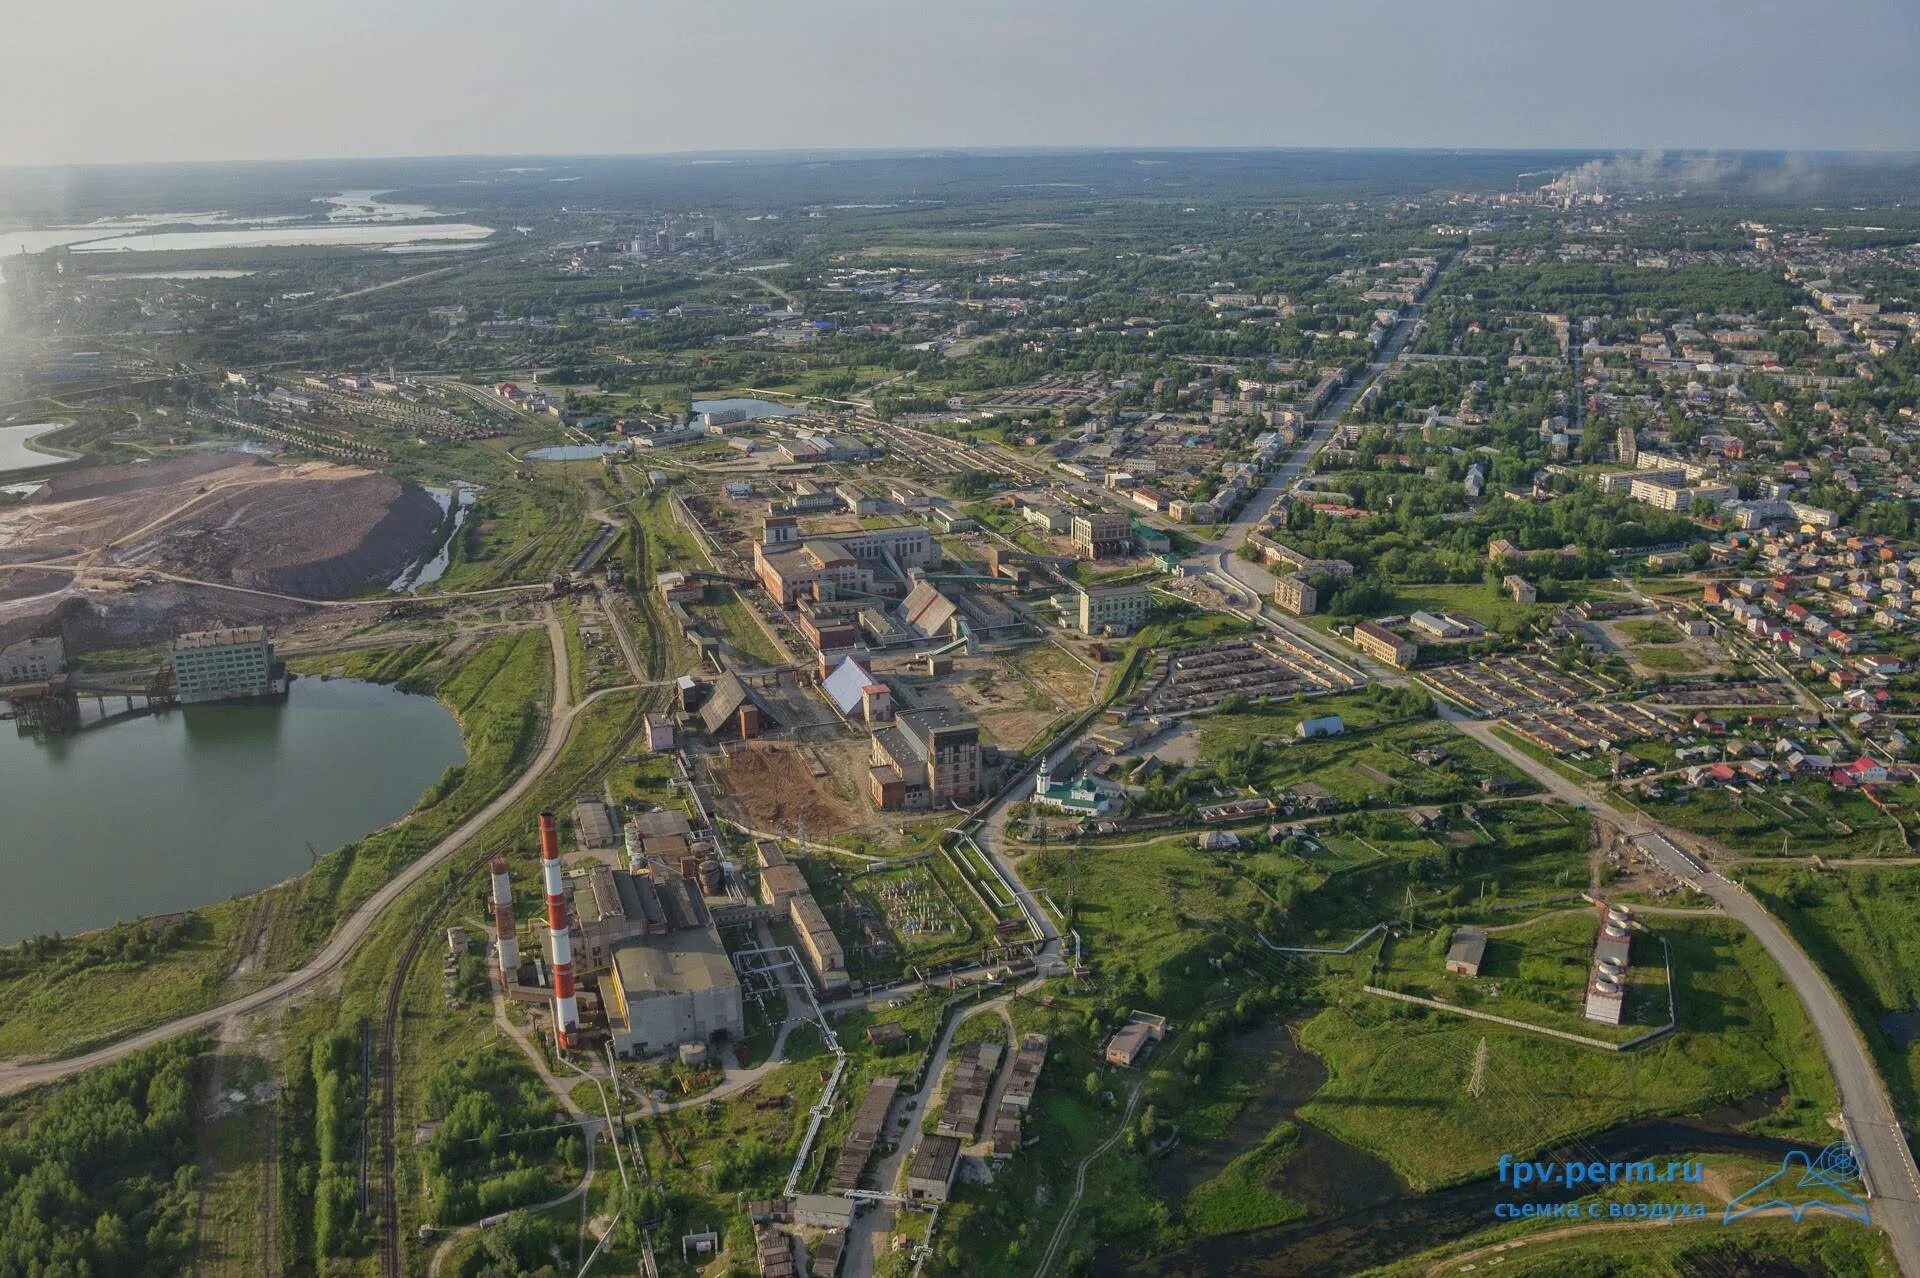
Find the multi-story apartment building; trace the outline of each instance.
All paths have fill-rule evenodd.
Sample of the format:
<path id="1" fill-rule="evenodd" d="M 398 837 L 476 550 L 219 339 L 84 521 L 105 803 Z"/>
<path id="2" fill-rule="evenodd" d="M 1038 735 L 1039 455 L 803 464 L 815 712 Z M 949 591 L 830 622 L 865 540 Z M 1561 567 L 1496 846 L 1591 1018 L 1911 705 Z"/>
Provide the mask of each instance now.
<path id="1" fill-rule="evenodd" d="M 1409 667 L 1417 657 L 1417 645 L 1373 621 L 1361 621 L 1353 627 L 1353 642 L 1364 652 L 1376 659 L 1401 668 Z"/>

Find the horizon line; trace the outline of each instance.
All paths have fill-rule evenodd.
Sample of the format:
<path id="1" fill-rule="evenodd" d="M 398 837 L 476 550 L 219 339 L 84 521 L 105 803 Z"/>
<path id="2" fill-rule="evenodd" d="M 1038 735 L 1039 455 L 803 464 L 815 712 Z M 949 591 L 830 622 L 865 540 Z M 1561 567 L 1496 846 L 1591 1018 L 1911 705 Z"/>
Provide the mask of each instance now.
<path id="1" fill-rule="evenodd" d="M 1124 154 L 1129 153 L 1204 154 L 1399 154 L 1433 156 L 1563 155 L 1568 156 L 1720 155 L 1727 156 L 1825 156 L 1856 159 L 1920 159 L 1920 149 L 1846 147 L 1610 146 L 1364 145 L 1304 144 L 990 144 L 984 143 L 883 146 L 745 147 L 658 151 L 496 152 L 491 151 L 198 159 L 38 161 L 0 165 L 0 173 L 58 170 L 500 160 L 720 160 L 838 156 L 866 158 L 908 158 Z"/>

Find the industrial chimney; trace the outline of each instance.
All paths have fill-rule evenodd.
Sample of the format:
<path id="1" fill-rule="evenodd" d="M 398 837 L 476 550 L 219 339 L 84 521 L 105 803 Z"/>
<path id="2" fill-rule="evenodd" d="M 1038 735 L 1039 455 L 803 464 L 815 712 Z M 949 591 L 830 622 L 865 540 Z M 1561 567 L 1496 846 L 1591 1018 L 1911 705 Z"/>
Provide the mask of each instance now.
<path id="1" fill-rule="evenodd" d="M 538 814 L 547 907 L 554 1000 L 555 1031 L 558 1048 L 568 1050 L 578 1025 L 577 1005 L 574 991 L 568 911 L 561 870 L 556 822 L 552 812 Z"/>
<path id="2" fill-rule="evenodd" d="M 508 871 L 508 864 L 504 856 L 496 855 L 491 861 L 493 910 L 496 930 L 496 947 L 502 990 L 510 989 L 518 970 L 517 938 L 512 907 L 512 891 Z"/>

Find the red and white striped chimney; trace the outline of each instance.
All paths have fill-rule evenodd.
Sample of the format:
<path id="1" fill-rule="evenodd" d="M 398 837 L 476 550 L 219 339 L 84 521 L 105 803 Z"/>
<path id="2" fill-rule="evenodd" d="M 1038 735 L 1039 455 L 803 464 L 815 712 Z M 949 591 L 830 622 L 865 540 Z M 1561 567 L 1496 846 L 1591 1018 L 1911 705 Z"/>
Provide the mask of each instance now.
<path id="1" fill-rule="evenodd" d="M 502 989 L 512 986 L 518 968 L 517 938 L 512 906 L 512 893 L 506 857 L 497 855 L 491 861 L 493 911 L 496 930 L 496 949 Z"/>
<path id="2" fill-rule="evenodd" d="M 550 811 L 538 814 L 547 907 L 554 1000 L 555 1029 L 558 1048 L 568 1050 L 571 1046 L 571 1038 L 578 1025 L 577 1005 L 574 988 L 568 911 L 559 856 L 559 847 L 555 817 Z"/>

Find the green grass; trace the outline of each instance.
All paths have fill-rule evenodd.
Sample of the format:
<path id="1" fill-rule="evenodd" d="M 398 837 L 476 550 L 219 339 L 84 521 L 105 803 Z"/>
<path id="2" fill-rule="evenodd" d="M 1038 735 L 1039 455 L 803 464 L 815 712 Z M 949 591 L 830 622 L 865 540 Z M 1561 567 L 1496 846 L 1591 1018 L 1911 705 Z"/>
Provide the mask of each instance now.
<path id="1" fill-rule="evenodd" d="M 1343 944 L 1363 929 L 1385 919 L 1424 926 L 1512 923 L 1521 918 L 1502 908 L 1521 902 L 1573 904 L 1586 885 L 1590 818 L 1563 805 L 1522 802 L 1484 808 L 1477 823 L 1456 818 L 1448 831 L 1433 837 L 1416 831 L 1397 814 L 1354 814 L 1315 828 L 1336 845 L 1352 839 L 1359 847 L 1346 854 L 1357 859 L 1363 851 L 1385 857 L 1336 875 L 1294 905 L 1274 939 L 1305 945 Z"/>
<path id="2" fill-rule="evenodd" d="M 1836 985 L 1875 1054 L 1901 1113 L 1910 1120 L 1920 1115 L 1920 1041 L 1898 1048 L 1880 1022 L 1888 1014 L 1911 1013 L 1920 1002 L 1920 868 L 1898 867 L 1841 869 L 1822 872 L 1784 866 L 1746 867 L 1740 877 L 1785 924 Z"/>
<path id="3" fill-rule="evenodd" d="M 1630 655 L 1635 662 L 1649 669 L 1664 673 L 1693 673 L 1703 668 L 1702 662 L 1682 648 L 1636 644 L 1630 649 Z"/>
<path id="4" fill-rule="evenodd" d="M 1256 1148 L 1236 1157 L 1223 1171 L 1190 1191 L 1181 1206 L 1181 1216 L 1195 1234 L 1212 1235 L 1239 1233 L 1287 1223 L 1305 1216 L 1307 1208 L 1272 1189 L 1274 1177 L 1299 1145 L 1299 1131 L 1292 1123 L 1283 1121 L 1275 1126 Z"/>
<path id="5" fill-rule="evenodd" d="M 1245 878 L 1194 848 L 1192 835 L 1180 835 L 1137 847 L 1110 850 L 1048 851 L 1030 857 L 1023 870 L 1029 886 L 1047 889 L 1063 905 L 1070 897 L 1070 876 L 1078 880 L 1074 924 L 1082 933 L 1085 956 L 1106 979 L 1137 992 L 1150 1006 L 1175 1005 L 1198 996 L 1216 980 L 1207 960 L 1227 947 L 1269 903 Z"/>
<path id="6" fill-rule="evenodd" d="M 250 904 L 232 900 L 198 909 L 153 951 L 124 959 L 95 952 L 89 938 L 66 938 L 53 942 L 42 952 L 37 943 L 0 952 L 6 963 L 0 970 L 0 1057 L 40 1058 L 71 1055 L 161 1021 L 196 1011 L 214 1001 L 226 987 L 226 974 L 238 960 Z M 145 934 L 145 924 L 120 924 L 103 936 Z"/>
<path id="7" fill-rule="evenodd" d="M 1768 784 L 1761 793 L 1735 793 L 1717 788 L 1673 791 L 1662 801 L 1641 803 L 1651 814 L 1680 828 L 1713 838 L 1738 853 L 1753 856 L 1778 856 L 1782 850 L 1782 834 L 1788 835 L 1787 852 L 1796 856 L 1814 852 L 1827 857 L 1905 856 L 1908 850 L 1894 819 L 1857 792 L 1841 792 L 1819 781 L 1796 781 L 1789 784 Z M 1904 810 L 1912 810 L 1920 798 L 1920 786 L 1888 786 L 1883 797 Z"/>
<path id="8" fill-rule="evenodd" d="M 1489 751 L 1436 720 L 1418 720 L 1305 741 L 1250 732 L 1234 716 L 1218 728 L 1209 720 L 1200 723 L 1201 761 L 1216 763 L 1223 778 L 1234 786 L 1250 785 L 1264 795 L 1309 784 L 1325 789 L 1346 807 L 1381 806 L 1463 801 L 1482 797 L 1477 784 L 1485 777 L 1503 778 L 1510 786 L 1507 794 L 1526 794 L 1538 787 Z M 1443 750 L 1447 758 L 1431 765 L 1414 759 L 1415 750 Z"/>
<path id="9" fill-rule="evenodd" d="M 1300 696 L 1264 703 L 1227 713 L 1218 713 L 1196 720 L 1204 756 L 1210 757 L 1245 748 L 1248 744 L 1273 738 L 1292 738 L 1299 720 L 1338 714 L 1348 731 L 1364 729 L 1409 718 L 1428 717 L 1432 700 L 1418 687 L 1395 689 L 1376 684 L 1356 691 L 1317 696 Z"/>
<path id="10" fill-rule="evenodd" d="M 1684 636 L 1671 622 L 1663 620 L 1640 619 L 1620 621 L 1613 625 L 1634 644 L 1671 644 L 1679 642 Z"/>
<path id="11" fill-rule="evenodd" d="M 1888 1240 L 1875 1229 L 1848 1221 L 1809 1217 L 1802 1222 L 1754 1216 L 1724 1228 L 1711 1202 L 1705 1221 L 1642 1227 L 1605 1219 L 1579 1232 L 1531 1243 L 1516 1243 L 1494 1257 L 1480 1259 L 1478 1268 L 1496 1265 L 1502 1278 L 1695 1278 L 1699 1275 L 1821 1274 L 1837 1278 L 1866 1278 L 1899 1273 Z M 1495 1229 L 1407 1260 L 1365 1271 L 1362 1278 L 1424 1278 L 1448 1256 L 1459 1256 L 1492 1240 L 1562 1232 L 1567 1222 L 1546 1220 Z"/>
<path id="12" fill-rule="evenodd" d="M 1421 611 L 1455 614 L 1472 620 L 1511 639 L 1532 619 L 1551 614 L 1559 604 L 1545 602 L 1528 605 L 1517 603 L 1494 582 L 1397 584 L 1394 589 L 1393 612 L 1406 613 Z"/>
<path id="13" fill-rule="evenodd" d="M 1326 1063 L 1331 1077 L 1300 1115 L 1346 1141 L 1383 1157 L 1417 1187 L 1430 1188 L 1485 1174 L 1501 1154 L 1535 1151 L 1636 1117 L 1684 1112 L 1785 1087 L 1787 1099 L 1762 1125 L 1779 1134 L 1820 1142 L 1831 1134 L 1825 1119 L 1837 1101 L 1816 1035 L 1777 967 L 1747 932 L 1726 920 L 1659 920 L 1673 948 L 1680 1029 L 1641 1049 L 1616 1055 L 1482 1022 L 1388 1002 L 1354 990 L 1307 1023 L 1300 1041 Z M 1482 1096 L 1468 1092 L 1479 1042 L 1488 1043 L 1489 1064 Z"/>
<path id="14" fill-rule="evenodd" d="M 1520 927 L 1491 933 L 1480 975 L 1474 979 L 1446 972 L 1444 962 L 1454 929 L 1443 925 L 1421 937 L 1385 941 L 1372 983 L 1379 987 L 1608 1042 L 1625 1042 L 1668 1020 L 1668 993 L 1663 951 L 1655 935 L 1635 936 L 1625 1024 L 1615 1027 L 1594 1023 L 1583 1017 L 1584 1001 L 1598 919 L 1593 910 L 1547 916 Z"/>
<path id="15" fill-rule="evenodd" d="M 748 604 L 742 599 L 732 585 L 709 586 L 708 602 L 686 605 L 688 611 L 696 620 L 705 621 L 721 640 L 740 652 L 766 665 L 779 665 L 783 660 Z"/>

